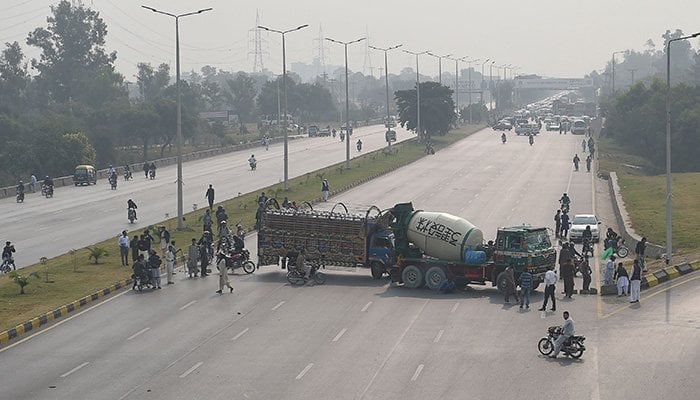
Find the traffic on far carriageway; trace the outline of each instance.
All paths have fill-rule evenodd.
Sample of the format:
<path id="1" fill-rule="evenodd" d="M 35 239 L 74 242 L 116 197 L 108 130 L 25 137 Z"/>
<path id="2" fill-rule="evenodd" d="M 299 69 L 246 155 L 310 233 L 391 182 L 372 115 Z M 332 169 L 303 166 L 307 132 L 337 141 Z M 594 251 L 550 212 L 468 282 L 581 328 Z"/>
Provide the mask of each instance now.
<path id="1" fill-rule="evenodd" d="M 260 265 L 280 265 L 284 268 L 295 260 L 302 248 L 308 260 L 314 260 L 325 266 L 363 267 L 370 269 L 372 277 L 378 279 L 387 273 L 392 281 L 409 288 L 420 288 L 424 286 L 437 291 L 447 281 L 459 284 L 474 284 L 485 285 L 488 281 L 502 292 L 506 287 L 505 268 L 513 265 L 516 281 L 524 270 L 529 270 L 533 277 L 533 290 L 543 281 L 545 271 L 555 265 L 556 253 L 550 241 L 547 228 L 525 225 L 498 228 L 495 240 L 484 241 L 482 231 L 463 218 L 445 213 L 414 210 L 412 203 L 399 203 L 386 210 L 373 206 L 363 213 L 352 213 L 340 202 L 329 211 L 318 211 L 310 207 L 300 210 L 281 208 L 272 200 L 260 216 L 260 228 L 258 232 L 258 256 Z"/>

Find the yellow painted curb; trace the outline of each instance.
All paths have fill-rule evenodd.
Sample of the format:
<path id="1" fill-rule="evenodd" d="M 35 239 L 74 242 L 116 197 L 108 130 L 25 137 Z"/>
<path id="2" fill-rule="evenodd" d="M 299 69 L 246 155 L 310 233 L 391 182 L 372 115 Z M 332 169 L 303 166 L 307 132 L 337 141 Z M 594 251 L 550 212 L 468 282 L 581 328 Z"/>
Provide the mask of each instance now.
<path id="1" fill-rule="evenodd" d="M 669 276 L 669 280 L 672 279 L 674 279 L 680 276 L 680 274 L 678 270 L 674 267 L 667 267 L 662 270 Z"/>
<path id="2" fill-rule="evenodd" d="M 9 332 L 7 331 L 2 331 L 4 332 L 0 332 L 0 344 L 5 343 L 9 341 Z"/>
<path id="3" fill-rule="evenodd" d="M 644 275 L 647 282 L 649 288 L 650 288 L 659 284 L 658 280 L 653 274 Z"/>
<path id="4" fill-rule="evenodd" d="M 694 262 L 689 264 L 694 271 L 700 269 L 700 262 Z"/>

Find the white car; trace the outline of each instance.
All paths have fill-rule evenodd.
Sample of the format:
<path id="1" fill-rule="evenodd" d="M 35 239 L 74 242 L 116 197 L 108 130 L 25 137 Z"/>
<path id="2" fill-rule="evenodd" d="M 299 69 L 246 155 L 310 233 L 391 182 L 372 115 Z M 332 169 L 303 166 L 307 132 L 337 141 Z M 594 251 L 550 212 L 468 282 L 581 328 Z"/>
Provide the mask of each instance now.
<path id="1" fill-rule="evenodd" d="M 592 214 L 577 214 L 570 222 L 569 237 L 571 241 L 581 240 L 583 232 L 587 226 L 591 226 L 592 238 L 593 242 L 598 242 L 600 237 L 599 226 L 598 226 L 601 222 L 597 220 L 596 216 Z"/>

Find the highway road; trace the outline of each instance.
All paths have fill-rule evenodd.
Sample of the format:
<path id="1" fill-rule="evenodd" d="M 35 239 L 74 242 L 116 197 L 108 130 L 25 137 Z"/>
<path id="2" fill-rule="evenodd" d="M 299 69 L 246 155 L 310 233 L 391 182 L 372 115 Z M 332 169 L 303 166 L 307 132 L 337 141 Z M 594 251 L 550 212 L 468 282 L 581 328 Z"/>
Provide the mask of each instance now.
<path id="1" fill-rule="evenodd" d="M 534 294 L 529 312 L 505 302 L 494 288 L 475 286 L 451 295 L 438 295 L 428 290 L 411 290 L 389 284 L 387 280 L 372 280 L 367 270 L 329 270 L 325 285 L 292 287 L 286 283 L 284 271 L 269 265 L 250 275 L 233 275 L 234 294 L 217 295 L 217 277 L 189 279 L 178 273 L 176 283 L 156 292 L 123 292 L 0 350 L 0 397 L 10 399 L 384 399 L 543 398 L 592 399 L 693 398 L 700 388 L 692 373 L 700 358 L 700 323 L 697 312 L 700 278 L 691 275 L 644 292 L 640 304 L 630 305 L 626 299 L 576 295 L 572 300 L 558 300 L 557 313 L 535 311 L 542 300 L 541 291 Z M 484 230 L 485 239 L 493 236 L 497 226 L 528 222 L 534 225 L 549 224 L 562 191 L 572 194 L 573 212 L 598 211 L 601 182 L 584 172 L 572 172 L 571 159 L 582 138 L 542 132 L 531 148 L 525 138 L 510 134 L 508 144 L 502 145 L 498 134 L 486 129 L 432 156 L 331 199 L 360 207 L 373 203 L 384 209 L 400 201 L 412 200 L 417 208 L 449 212 L 465 217 Z M 580 360 L 540 357 L 535 344 L 550 325 L 560 324 L 562 310 L 569 309 L 578 333 L 586 336 L 587 351 Z M 246 246 L 256 248 L 253 237 Z"/>
<path id="2" fill-rule="evenodd" d="M 0 228 L 0 240 L 13 242 L 17 251 L 15 259 L 18 268 L 37 263 L 41 257 L 51 257 L 66 253 L 71 249 L 78 249 L 112 237 L 116 238 L 122 230 L 138 231 L 152 224 L 177 215 L 176 165 L 158 168 L 156 180 L 147 180 L 142 173 L 135 171 L 133 180 L 125 183 L 120 177 L 117 190 L 111 190 L 108 181 L 103 178 L 94 186 L 56 188 L 54 198 L 43 198 L 39 193 L 28 194 L 24 203 L 16 203 L 14 198 L 0 199 L 0 215 L 4 215 Z M 207 203 L 204 195 L 209 183 L 214 185 L 217 202 L 283 181 L 283 143 L 270 145 L 268 152 L 261 147 L 183 163 L 183 207 L 185 213 L 191 211 L 193 203 L 202 209 Z M 345 143 L 330 136 L 289 140 L 289 179 L 345 160 Z M 351 145 L 351 157 L 358 155 L 354 144 L 358 138 L 363 141 L 363 152 L 374 150 L 386 145 L 383 125 L 355 128 Z M 130 197 L 138 204 L 138 219 L 135 224 L 128 224 L 126 204 Z M 397 131 L 397 141 L 408 140 L 415 135 L 399 127 Z M 246 160 L 254 153 L 259 165 L 256 171 L 251 171 Z"/>

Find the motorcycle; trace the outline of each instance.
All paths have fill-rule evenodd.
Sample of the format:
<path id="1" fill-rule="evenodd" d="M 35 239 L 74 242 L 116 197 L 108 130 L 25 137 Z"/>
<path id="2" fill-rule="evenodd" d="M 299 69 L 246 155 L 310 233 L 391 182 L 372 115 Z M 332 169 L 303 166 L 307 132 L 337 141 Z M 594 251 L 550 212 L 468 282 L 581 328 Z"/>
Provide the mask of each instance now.
<path id="1" fill-rule="evenodd" d="M 109 180 L 111 186 L 111 190 L 116 190 L 117 188 L 117 181 L 116 174 L 110 177 Z"/>
<path id="2" fill-rule="evenodd" d="M 23 203 L 25 195 L 23 191 L 21 191 L 17 190 L 16 198 L 16 202 L 19 203 Z"/>
<path id="3" fill-rule="evenodd" d="M 582 241 L 582 252 L 581 252 L 583 256 L 587 256 L 593 257 L 593 247 L 589 239 L 585 239 L 583 240 Z"/>
<path id="4" fill-rule="evenodd" d="M 576 359 L 580 358 L 586 349 L 583 343 L 586 340 L 584 336 L 573 335 L 562 344 L 561 350 L 564 354 Z M 541 354 L 547 356 L 551 354 L 554 350 L 554 342 L 561 333 L 561 327 L 557 326 L 552 326 L 548 328 L 548 335 L 540 339 L 538 343 L 538 349 Z"/>
<path id="5" fill-rule="evenodd" d="M 257 161 L 251 160 L 250 159 L 249 164 L 251 171 L 256 171 Z"/>
<path id="6" fill-rule="evenodd" d="M 231 253 L 227 253 L 221 250 L 217 254 L 217 269 L 218 267 L 218 262 L 222 259 L 226 259 L 226 267 L 228 271 L 234 272 L 238 268 L 242 268 L 247 274 L 251 274 L 255 271 L 256 267 L 254 262 L 250 260 L 250 252 L 246 249 L 241 249 L 240 251 Z"/>
<path id="7" fill-rule="evenodd" d="M 133 208 L 129 208 L 128 211 L 128 217 L 129 223 L 134 223 L 134 221 L 136 218 L 136 210 Z"/>
<path id="8" fill-rule="evenodd" d="M 341 142 L 344 142 L 345 136 L 346 135 L 342 132 L 339 134 Z"/>
<path id="9" fill-rule="evenodd" d="M 13 258 L 5 258 L 0 265 L 0 272 L 3 273 L 8 273 L 16 269 Z"/>
<path id="10" fill-rule="evenodd" d="M 362 142 L 358 141 L 356 145 L 358 153 L 360 150 L 361 152 L 362 146 Z"/>
<path id="11" fill-rule="evenodd" d="M 625 240 L 621 237 L 616 238 L 618 239 L 612 240 L 606 240 L 605 250 L 606 250 L 612 245 L 614 253 L 620 258 L 626 258 L 629 253 L 629 248 L 625 244 Z"/>
<path id="12" fill-rule="evenodd" d="M 300 269 L 295 266 L 290 265 L 288 269 L 287 280 L 293 285 L 304 285 L 307 281 L 304 270 Z M 320 272 L 321 264 L 317 262 L 308 262 L 311 264 L 311 268 L 308 279 L 313 281 L 318 284 L 322 284 L 326 282 L 326 277 L 324 273 Z"/>
<path id="13" fill-rule="evenodd" d="M 124 180 L 127 181 L 134 178 L 133 177 L 132 174 L 130 170 L 125 170 L 124 173 Z"/>
<path id="14" fill-rule="evenodd" d="M 156 175 L 156 170 L 154 169 L 150 169 L 149 172 L 149 177 L 151 180 L 155 179 Z"/>
<path id="15" fill-rule="evenodd" d="M 148 289 L 148 288 L 152 289 L 156 287 L 155 286 L 150 277 L 150 273 L 146 272 L 144 275 L 140 275 L 132 274 L 131 276 L 134 281 L 134 286 L 132 287 L 139 290 L 137 291 L 141 291 L 145 288 Z"/>
<path id="16" fill-rule="evenodd" d="M 563 214 L 564 213 L 568 213 L 570 210 L 570 202 L 566 202 L 566 203 L 561 200 L 560 201 L 560 208 Z"/>
<path id="17" fill-rule="evenodd" d="M 534 137 L 535 136 L 531 135 L 529 137 L 529 143 L 531 147 L 534 143 Z"/>
<path id="18" fill-rule="evenodd" d="M 507 140 L 505 133 L 503 135 L 502 133 L 501 139 L 503 144 L 505 144 Z"/>
<path id="19" fill-rule="evenodd" d="M 434 155 L 435 153 L 434 147 L 433 147 L 432 143 L 428 143 L 426 144 L 425 153 L 429 155 Z"/>
<path id="20" fill-rule="evenodd" d="M 46 185 L 42 184 L 42 196 L 45 196 L 46 198 L 53 197 L 54 189 L 55 188 L 51 185 Z"/>

